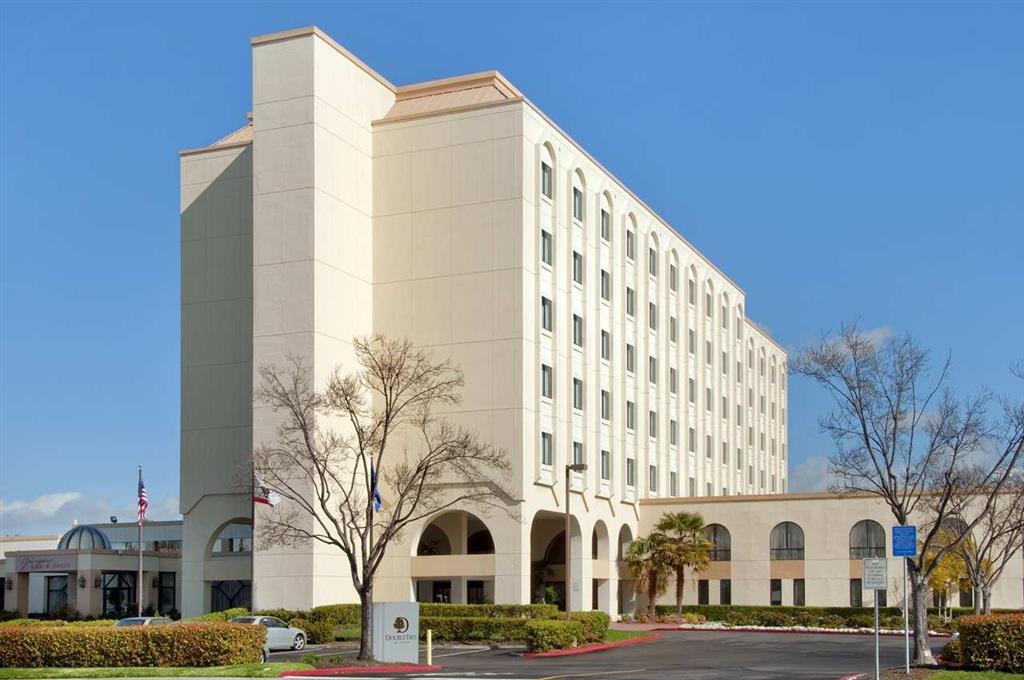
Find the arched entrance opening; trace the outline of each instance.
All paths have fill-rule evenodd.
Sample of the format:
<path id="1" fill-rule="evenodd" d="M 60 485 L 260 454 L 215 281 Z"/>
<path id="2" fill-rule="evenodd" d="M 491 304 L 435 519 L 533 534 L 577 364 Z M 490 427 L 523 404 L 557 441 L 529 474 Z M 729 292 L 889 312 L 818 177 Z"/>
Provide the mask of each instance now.
<path id="1" fill-rule="evenodd" d="M 612 565 L 610 559 L 610 541 L 607 527 L 602 520 L 598 520 L 594 526 L 591 538 L 591 572 L 592 576 L 591 591 L 591 609 L 610 612 L 611 585 Z"/>
<path id="2" fill-rule="evenodd" d="M 494 558 L 495 548 L 492 534 L 482 519 L 467 511 L 448 511 L 430 518 L 414 543 L 414 552 L 411 562 L 411 573 L 415 599 L 420 602 L 435 602 L 469 604 L 490 603 L 494 601 Z"/>
<path id="3" fill-rule="evenodd" d="M 209 611 L 214 612 L 239 607 L 251 608 L 252 604 L 252 563 L 253 535 L 251 518 L 243 517 L 233 519 L 223 523 L 211 534 L 206 546 L 206 557 L 209 570 L 215 577 L 206 581 L 209 600 Z"/>
<path id="4" fill-rule="evenodd" d="M 531 526 L 531 545 L 532 603 L 552 603 L 564 610 L 566 602 L 566 576 L 565 561 L 566 551 L 565 518 L 563 514 L 547 511 L 540 511 L 534 516 Z M 581 529 L 576 517 L 572 517 L 570 527 L 571 584 L 572 606 L 577 610 L 585 606 L 582 597 L 582 560 L 584 556 Z"/>
<path id="5" fill-rule="evenodd" d="M 618 586 L 618 615 L 633 614 L 636 606 L 636 596 L 635 581 L 626 564 L 625 560 L 628 549 L 634 538 L 633 533 L 629 525 L 623 524 L 619 531 L 617 545 L 617 559 L 619 579 Z"/>

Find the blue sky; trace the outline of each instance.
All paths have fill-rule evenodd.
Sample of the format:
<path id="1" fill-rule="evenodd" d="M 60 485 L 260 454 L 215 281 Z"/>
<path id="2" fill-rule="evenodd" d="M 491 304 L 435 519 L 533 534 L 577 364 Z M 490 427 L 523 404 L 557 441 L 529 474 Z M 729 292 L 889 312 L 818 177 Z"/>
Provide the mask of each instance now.
<path id="1" fill-rule="evenodd" d="M 2 280 L 0 383 L 0 533 L 48 531 L 133 511 L 136 464 L 144 464 L 154 518 L 174 515 L 178 486 L 179 304 L 178 150 L 211 142 L 243 123 L 251 105 L 249 36 L 315 23 L 392 81 L 401 84 L 497 68 L 746 290 L 748 313 L 788 348 L 798 348 L 844 320 L 858 319 L 865 328 L 913 332 L 939 353 L 953 352 L 955 386 L 1018 392 L 1006 369 L 1024 351 L 1024 3 L 739 3 L 519 4 L 181 3 L 53 4 L 0 2 L 0 260 Z M 816 431 L 825 395 L 794 378 L 789 408 L 792 489 L 820 486 L 831 443 Z"/>

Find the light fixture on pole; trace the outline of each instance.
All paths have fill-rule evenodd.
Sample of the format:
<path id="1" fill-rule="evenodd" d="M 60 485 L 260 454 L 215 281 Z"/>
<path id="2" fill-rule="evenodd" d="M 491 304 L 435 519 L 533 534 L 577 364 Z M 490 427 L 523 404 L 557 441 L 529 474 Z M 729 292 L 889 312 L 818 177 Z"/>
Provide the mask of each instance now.
<path id="1" fill-rule="evenodd" d="M 571 525 L 570 502 L 570 477 L 572 472 L 582 472 L 588 469 L 587 463 L 577 463 L 565 465 L 565 613 L 567 621 L 571 620 L 571 599 L 572 583 L 571 560 Z"/>

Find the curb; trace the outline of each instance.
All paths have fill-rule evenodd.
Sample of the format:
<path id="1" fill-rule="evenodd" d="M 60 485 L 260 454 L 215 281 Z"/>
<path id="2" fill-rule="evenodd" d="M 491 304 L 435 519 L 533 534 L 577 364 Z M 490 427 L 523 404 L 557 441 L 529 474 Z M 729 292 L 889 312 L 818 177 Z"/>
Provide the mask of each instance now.
<path id="1" fill-rule="evenodd" d="M 278 678 L 299 677 L 330 677 L 361 674 L 366 673 L 397 673 L 420 672 L 430 672 L 443 670 L 441 665 L 392 665 L 390 666 L 357 666 L 321 669 L 286 671 L 279 674 Z"/>
<path id="2" fill-rule="evenodd" d="M 522 658 L 543 658 L 567 656 L 591 653 L 620 647 L 657 641 L 661 639 L 661 636 L 654 634 L 641 637 L 631 638 L 613 642 L 595 644 L 582 647 L 568 649 L 543 652 L 523 653 Z"/>
<path id="3" fill-rule="evenodd" d="M 728 632 L 744 632 L 774 634 L 832 635 L 853 635 L 874 636 L 874 631 L 813 630 L 801 630 L 780 628 L 772 629 L 736 626 L 738 627 L 719 628 L 673 627 L 662 627 L 650 629 L 654 631 L 663 632 L 709 632 L 713 633 Z M 900 637 L 904 635 L 903 631 L 880 631 L 880 637 Z M 929 637 L 946 638 L 950 637 L 951 633 L 929 633 Z"/>

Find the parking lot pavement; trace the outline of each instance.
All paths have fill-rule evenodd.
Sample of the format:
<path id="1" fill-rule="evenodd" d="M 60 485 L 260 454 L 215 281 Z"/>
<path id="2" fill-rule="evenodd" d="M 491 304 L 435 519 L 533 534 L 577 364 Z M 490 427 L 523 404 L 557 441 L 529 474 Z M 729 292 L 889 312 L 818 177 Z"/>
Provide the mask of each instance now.
<path id="1" fill-rule="evenodd" d="M 443 671 L 419 674 L 348 676 L 349 680 L 372 677 L 378 680 L 392 678 L 421 678 L 425 680 L 469 680 L 473 678 L 490 678 L 494 680 L 557 680 L 563 678 L 622 678 L 626 680 L 662 680 L 690 678 L 729 680 L 744 678 L 772 680 L 834 680 L 847 675 L 873 671 L 873 637 L 856 635 L 823 635 L 674 631 L 661 633 L 662 641 L 567 657 L 524 659 L 508 649 L 435 647 L 435 662 L 443 666 Z M 900 666 L 903 660 L 903 639 L 887 638 L 880 642 L 882 668 Z M 946 640 L 940 638 L 932 647 L 937 654 Z"/>

